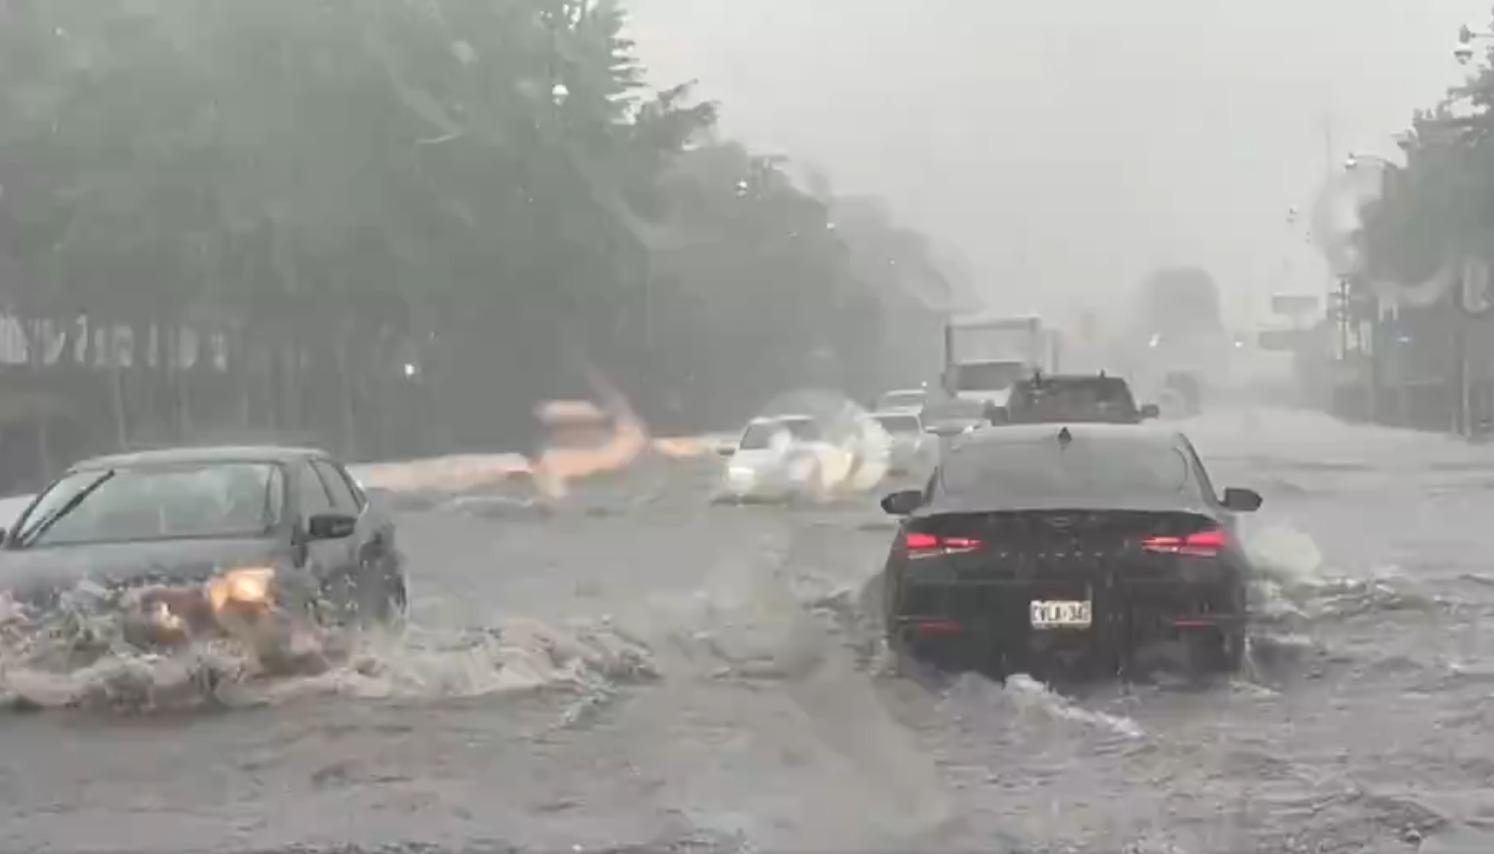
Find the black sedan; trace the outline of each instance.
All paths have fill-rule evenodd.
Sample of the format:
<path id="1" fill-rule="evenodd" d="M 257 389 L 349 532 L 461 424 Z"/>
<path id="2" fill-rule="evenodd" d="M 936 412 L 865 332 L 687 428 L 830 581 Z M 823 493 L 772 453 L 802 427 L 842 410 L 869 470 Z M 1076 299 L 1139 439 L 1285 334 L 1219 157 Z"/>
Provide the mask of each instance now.
<path id="1" fill-rule="evenodd" d="M 215 447 L 175 449 L 102 457 L 78 463 L 34 498 L 0 545 L 0 595 L 35 615 L 78 603 L 79 591 L 92 591 L 87 598 L 122 614 L 127 640 L 142 646 L 167 645 L 220 630 L 225 619 L 271 614 L 304 617 L 317 623 L 389 624 L 402 620 L 406 602 L 405 576 L 393 525 L 340 463 L 318 450 L 280 447 Z"/>
<path id="2" fill-rule="evenodd" d="M 1099 672 L 1126 675 L 1142 669 L 1152 650 L 1196 673 L 1235 670 L 1243 658 L 1246 618 L 1246 584 L 1251 568 L 1235 534 L 1236 513 L 1256 511 L 1262 498 L 1250 490 L 1228 489 L 1218 498 L 1191 443 L 1179 433 L 1141 425 L 1020 425 L 965 434 L 951 443 L 926 489 L 893 493 L 881 502 L 887 512 L 904 517 L 886 565 L 884 597 L 889 642 L 898 653 L 956 669 L 976 669 L 1000 675 L 1022 672 L 1049 677 Z"/>

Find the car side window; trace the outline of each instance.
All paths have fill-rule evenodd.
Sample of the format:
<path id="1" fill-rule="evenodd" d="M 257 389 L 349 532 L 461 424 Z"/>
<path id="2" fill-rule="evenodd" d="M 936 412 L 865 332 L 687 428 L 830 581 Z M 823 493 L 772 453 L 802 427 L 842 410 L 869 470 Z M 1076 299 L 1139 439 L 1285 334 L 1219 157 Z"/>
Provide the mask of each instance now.
<path id="1" fill-rule="evenodd" d="M 280 524 L 284 517 L 285 491 L 285 477 L 283 468 L 277 465 L 271 471 L 266 499 L 266 510 L 269 521 L 272 526 Z"/>
<path id="2" fill-rule="evenodd" d="M 303 462 L 297 466 L 297 484 L 300 515 L 305 520 L 315 515 L 333 512 L 334 505 L 331 495 L 319 476 L 309 463 Z"/>
<path id="3" fill-rule="evenodd" d="M 338 463 L 330 463 L 329 467 L 339 475 L 348 488 L 354 500 L 357 509 L 361 511 L 368 504 L 368 498 L 357 481 L 345 467 Z"/>
<path id="4" fill-rule="evenodd" d="M 330 463 L 324 460 L 317 460 L 312 462 L 312 466 L 322 482 L 332 500 L 332 506 L 336 512 L 352 515 L 358 514 L 359 506 L 346 481 L 333 467 Z"/>

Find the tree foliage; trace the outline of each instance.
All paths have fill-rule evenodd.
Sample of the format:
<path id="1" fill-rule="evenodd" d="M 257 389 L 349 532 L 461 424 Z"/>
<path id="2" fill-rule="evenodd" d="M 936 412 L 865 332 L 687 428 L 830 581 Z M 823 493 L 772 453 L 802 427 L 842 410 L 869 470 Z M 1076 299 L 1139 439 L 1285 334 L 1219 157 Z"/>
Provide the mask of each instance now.
<path id="1" fill-rule="evenodd" d="M 828 380 L 865 392 L 913 349 L 936 351 L 927 308 L 900 296 L 900 283 L 938 275 L 921 242 L 880 215 L 855 217 L 849 230 L 835 222 L 838 200 L 805 192 L 787 179 L 779 163 L 714 137 L 715 104 L 695 101 L 688 85 L 647 93 L 619 3 L 608 0 L 8 0 L 0 3 L 0 301 L 11 316 L 66 324 L 77 315 L 134 329 L 134 347 L 164 352 L 184 327 L 206 330 L 228 342 L 232 389 L 143 351 L 131 359 L 120 396 L 120 432 L 143 433 L 165 401 L 178 410 L 177 432 L 210 422 L 304 430 L 355 455 L 431 451 L 442 445 L 510 442 L 527 427 L 532 400 L 565 393 L 578 356 L 604 363 L 651 420 L 685 428 L 744 416 L 765 397 L 803 381 L 812 363 L 840 366 Z M 428 419 L 396 423 L 415 401 Z"/>
<path id="2" fill-rule="evenodd" d="M 1412 285 L 1431 278 L 1450 259 L 1466 255 L 1494 260 L 1494 67 L 1486 61 L 1466 82 L 1450 90 L 1447 97 L 1432 108 L 1417 111 L 1402 142 L 1407 162 L 1405 168 L 1389 170 L 1382 199 L 1364 212 L 1365 226 L 1362 238 L 1368 274 L 1374 279 Z"/>

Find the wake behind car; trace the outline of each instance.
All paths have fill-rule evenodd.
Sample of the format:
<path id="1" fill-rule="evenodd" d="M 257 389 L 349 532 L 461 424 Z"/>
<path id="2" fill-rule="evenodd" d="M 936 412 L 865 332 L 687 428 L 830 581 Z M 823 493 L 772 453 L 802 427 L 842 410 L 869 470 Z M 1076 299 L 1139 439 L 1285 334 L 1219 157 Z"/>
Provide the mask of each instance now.
<path id="1" fill-rule="evenodd" d="M 1022 425 L 967 433 L 951 442 L 925 491 L 895 492 L 882 500 L 885 511 L 903 517 L 883 575 L 888 642 L 898 652 L 952 668 L 1041 675 L 1136 672 L 1151 652 L 1163 652 L 1196 672 L 1236 669 L 1243 656 L 1246 620 L 1245 589 L 1251 567 L 1236 538 L 1236 514 L 1258 509 L 1261 496 L 1248 490 L 1228 489 L 1218 498 L 1195 451 L 1184 435 L 1148 426 L 1094 425 Z"/>
<path id="2" fill-rule="evenodd" d="M 342 465 L 318 450 L 280 447 L 214 447 L 177 449 L 108 456 L 78 463 L 40 493 L 6 534 L 0 552 L 0 594 L 32 618 L 82 605 L 118 617 L 125 641 L 143 648 L 167 647 L 228 632 L 238 623 L 301 617 L 313 623 L 388 623 L 402 618 L 406 603 L 405 578 L 392 524 Z"/>

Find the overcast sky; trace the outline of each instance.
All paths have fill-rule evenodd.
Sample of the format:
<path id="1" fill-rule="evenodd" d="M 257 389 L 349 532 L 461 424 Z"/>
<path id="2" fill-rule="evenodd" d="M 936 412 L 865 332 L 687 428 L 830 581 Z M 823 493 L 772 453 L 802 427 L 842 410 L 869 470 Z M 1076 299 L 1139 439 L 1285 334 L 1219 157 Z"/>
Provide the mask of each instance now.
<path id="1" fill-rule="evenodd" d="M 986 297 L 997 307 L 1058 313 L 1129 290 L 1150 268 L 1169 263 L 1201 263 L 1218 277 L 1230 309 L 1241 320 L 1263 313 L 1271 291 L 1325 288 L 1323 267 L 1286 222 L 1290 206 L 1309 207 L 1326 167 L 1325 125 L 1331 125 L 1335 165 L 1351 150 L 1396 155 L 1392 135 L 1408 126 L 1412 109 L 1432 104 L 1465 73 L 1450 57 L 1459 24 L 1486 25 L 1489 0 L 756 0 L 630 0 L 635 38 L 656 84 L 698 78 L 702 95 L 722 102 L 724 130 L 755 147 L 825 167 L 839 192 L 882 194 L 900 218 L 967 255 Z"/>

